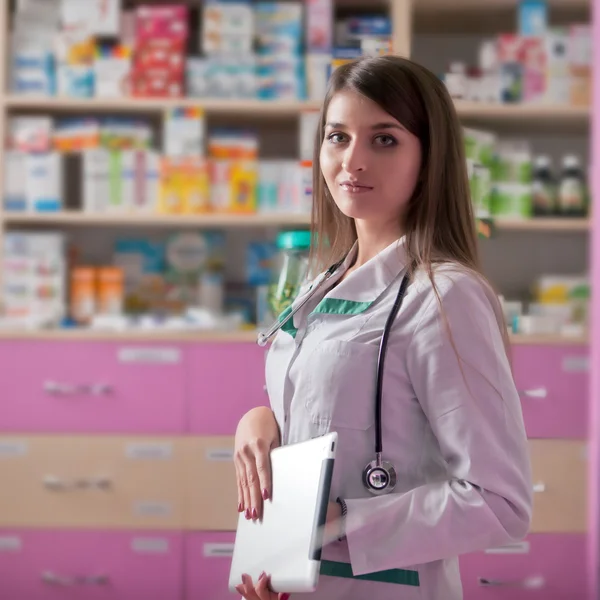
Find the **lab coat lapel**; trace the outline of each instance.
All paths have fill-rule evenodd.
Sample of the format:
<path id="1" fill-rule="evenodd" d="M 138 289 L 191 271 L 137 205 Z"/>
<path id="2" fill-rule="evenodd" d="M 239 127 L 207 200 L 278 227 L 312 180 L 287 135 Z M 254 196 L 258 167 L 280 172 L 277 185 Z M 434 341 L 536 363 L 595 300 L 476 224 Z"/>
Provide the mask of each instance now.
<path id="1" fill-rule="evenodd" d="M 377 255 L 360 267 L 347 278 L 341 282 L 330 291 L 315 308 L 313 312 L 328 314 L 357 314 L 364 311 L 382 295 L 397 278 L 400 273 L 405 269 L 407 262 L 403 237 L 391 244 Z"/>

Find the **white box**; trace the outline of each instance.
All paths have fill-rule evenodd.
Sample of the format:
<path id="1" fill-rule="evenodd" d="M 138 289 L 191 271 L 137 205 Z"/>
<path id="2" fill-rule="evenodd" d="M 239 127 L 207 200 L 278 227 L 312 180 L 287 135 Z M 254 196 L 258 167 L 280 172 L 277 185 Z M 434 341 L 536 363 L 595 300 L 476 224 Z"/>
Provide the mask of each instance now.
<path id="1" fill-rule="evenodd" d="M 26 160 L 27 154 L 16 150 L 8 150 L 5 152 L 4 169 L 5 173 L 4 184 L 4 210 L 8 212 L 28 211 L 26 181 Z"/>
<path id="2" fill-rule="evenodd" d="M 89 31 L 90 35 L 107 36 L 118 36 L 120 30 L 121 0 L 62 0 L 61 5 L 61 21 L 64 28 L 83 28 Z"/>
<path id="3" fill-rule="evenodd" d="M 95 148 L 82 151 L 83 193 L 82 211 L 91 213 L 105 212 L 108 207 L 109 187 L 108 183 L 109 175 L 109 154 L 107 150 L 102 148 Z"/>
<path id="4" fill-rule="evenodd" d="M 52 212 L 61 210 L 63 203 L 63 168 L 62 155 L 56 151 L 42 154 L 28 154 L 26 158 L 26 196 L 29 209 L 36 212 Z"/>

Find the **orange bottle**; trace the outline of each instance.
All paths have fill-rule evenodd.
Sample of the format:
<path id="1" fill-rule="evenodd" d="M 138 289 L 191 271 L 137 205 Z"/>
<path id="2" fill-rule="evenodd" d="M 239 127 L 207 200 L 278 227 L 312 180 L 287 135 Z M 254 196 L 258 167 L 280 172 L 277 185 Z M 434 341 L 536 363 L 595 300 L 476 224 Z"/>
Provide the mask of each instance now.
<path id="1" fill-rule="evenodd" d="M 122 269 L 115 267 L 103 267 L 98 270 L 98 313 L 106 315 L 119 315 L 123 313 L 124 290 L 124 275 Z"/>
<path id="2" fill-rule="evenodd" d="M 74 321 L 82 325 L 88 324 L 95 312 L 96 307 L 95 280 L 95 269 L 91 267 L 74 267 L 71 272 L 71 316 Z"/>

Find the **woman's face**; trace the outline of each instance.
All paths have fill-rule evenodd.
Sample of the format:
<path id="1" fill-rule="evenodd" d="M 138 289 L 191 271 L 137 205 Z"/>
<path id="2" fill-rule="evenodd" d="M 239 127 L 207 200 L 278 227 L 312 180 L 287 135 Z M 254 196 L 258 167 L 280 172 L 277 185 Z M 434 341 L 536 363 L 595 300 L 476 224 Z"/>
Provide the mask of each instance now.
<path id="1" fill-rule="evenodd" d="M 373 101 L 352 91 L 339 91 L 331 100 L 327 110 L 324 138 L 320 153 L 320 166 L 327 186 L 337 206 L 344 215 L 356 219 L 383 225 L 394 221 L 400 224 L 404 210 L 415 188 L 421 165 L 421 146 L 418 138 L 405 129 L 400 123 Z"/>

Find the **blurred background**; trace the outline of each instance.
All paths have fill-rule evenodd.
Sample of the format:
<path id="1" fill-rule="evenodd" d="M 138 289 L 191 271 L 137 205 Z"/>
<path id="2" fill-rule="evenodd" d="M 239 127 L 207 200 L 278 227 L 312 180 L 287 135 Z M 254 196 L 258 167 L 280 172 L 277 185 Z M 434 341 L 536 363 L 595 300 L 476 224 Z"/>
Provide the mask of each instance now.
<path id="1" fill-rule="evenodd" d="M 596 451 L 598 440 L 590 394 L 590 194 L 591 154 L 592 39 L 591 0 L 330 0 L 280 1 L 0 0 L 0 181 L 3 191 L 0 219 L 0 599 L 225 600 L 231 552 L 237 518 L 232 456 L 233 434 L 242 413 L 269 402 L 264 388 L 265 349 L 255 345 L 256 333 L 289 305 L 307 268 L 313 138 L 320 104 L 331 70 L 357 56 L 393 53 L 409 56 L 433 70 L 447 85 L 463 124 L 468 169 L 485 270 L 500 295 L 511 337 L 514 371 L 523 406 L 534 471 L 534 515 L 531 533 L 522 543 L 462 557 L 461 568 L 466 600 L 508 599 L 578 600 L 597 597 Z"/>

